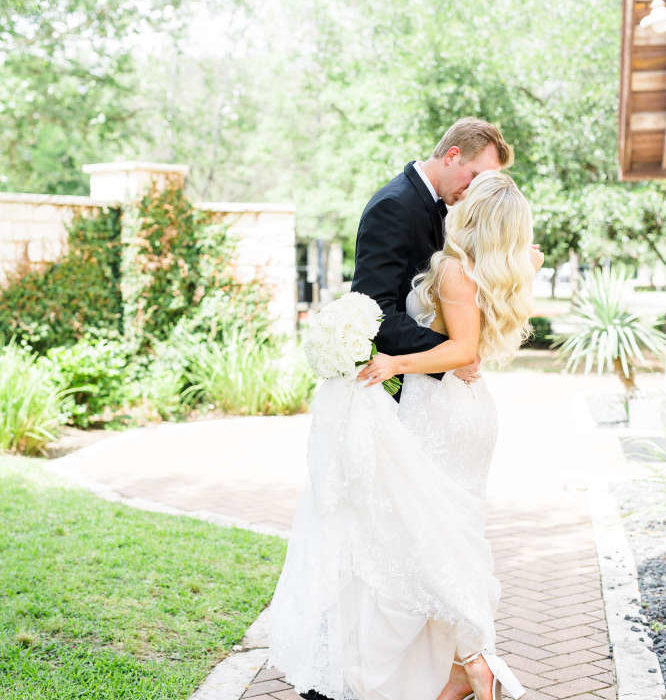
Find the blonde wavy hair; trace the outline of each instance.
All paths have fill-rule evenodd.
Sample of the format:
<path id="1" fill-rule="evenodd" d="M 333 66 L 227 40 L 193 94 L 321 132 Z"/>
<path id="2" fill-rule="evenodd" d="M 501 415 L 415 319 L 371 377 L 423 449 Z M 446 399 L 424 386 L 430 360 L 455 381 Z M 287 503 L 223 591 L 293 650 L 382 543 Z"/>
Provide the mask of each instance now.
<path id="1" fill-rule="evenodd" d="M 477 284 L 476 303 L 481 312 L 481 330 L 478 353 L 484 359 L 501 364 L 510 360 L 530 333 L 531 291 L 535 269 L 531 261 L 529 251 L 533 238 L 531 210 L 528 203 L 510 176 L 490 169 L 481 173 L 473 179 L 463 200 L 449 209 L 446 218 L 446 236 L 444 248 L 432 255 L 428 270 L 414 277 L 411 284 L 426 311 L 418 317 L 419 321 L 434 310 L 442 276 L 448 259 L 458 260 L 465 274 Z"/>

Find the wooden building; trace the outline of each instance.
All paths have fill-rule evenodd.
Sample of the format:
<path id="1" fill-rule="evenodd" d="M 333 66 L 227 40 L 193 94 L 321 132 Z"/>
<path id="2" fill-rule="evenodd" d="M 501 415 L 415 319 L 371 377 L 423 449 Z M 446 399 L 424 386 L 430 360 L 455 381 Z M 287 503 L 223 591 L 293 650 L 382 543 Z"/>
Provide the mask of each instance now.
<path id="1" fill-rule="evenodd" d="M 647 1 L 623 0 L 623 26 L 621 60 L 619 125 L 619 147 L 620 179 L 627 180 L 666 178 L 666 33 L 659 33 L 652 28 L 639 26 L 641 19 L 650 13 L 651 3 Z"/>

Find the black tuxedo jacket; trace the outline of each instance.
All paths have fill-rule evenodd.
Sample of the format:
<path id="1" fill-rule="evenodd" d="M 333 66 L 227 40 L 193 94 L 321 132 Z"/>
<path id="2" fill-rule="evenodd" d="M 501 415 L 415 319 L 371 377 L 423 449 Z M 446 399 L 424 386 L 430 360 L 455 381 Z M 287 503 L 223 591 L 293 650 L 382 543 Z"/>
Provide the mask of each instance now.
<path id="1" fill-rule="evenodd" d="M 418 325 L 405 311 L 406 298 L 411 288 L 412 277 L 427 267 L 432 253 L 443 248 L 443 220 L 447 208 L 441 203 L 442 211 L 415 169 L 412 161 L 405 166 L 404 171 L 379 190 L 369 201 L 361 217 L 356 241 L 355 268 L 351 290 L 367 294 L 378 302 L 385 316 L 375 341 L 379 351 L 391 355 L 404 354 L 428 350 L 446 340 L 447 336 Z M 443 373 L 430 375 L 441 380 Z"/>

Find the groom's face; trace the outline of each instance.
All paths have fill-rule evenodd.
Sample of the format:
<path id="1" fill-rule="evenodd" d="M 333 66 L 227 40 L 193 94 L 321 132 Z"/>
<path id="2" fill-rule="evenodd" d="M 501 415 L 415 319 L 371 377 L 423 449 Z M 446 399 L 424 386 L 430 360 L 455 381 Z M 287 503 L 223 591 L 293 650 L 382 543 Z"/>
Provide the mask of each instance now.
<path id="1" fill-rule="evenodd" d="M 460 151 L 457 147 L 452 147 L 443 158 L 443 167 L 439 193 L 446 205 L 450 206 L 463 199 L 466 193 L 467 189 L 473 178 L 481 172 L 488 170 L 500 170 L 501 168 L 496 147 L 491 143 L 471 160 L 463 161 Z"/>

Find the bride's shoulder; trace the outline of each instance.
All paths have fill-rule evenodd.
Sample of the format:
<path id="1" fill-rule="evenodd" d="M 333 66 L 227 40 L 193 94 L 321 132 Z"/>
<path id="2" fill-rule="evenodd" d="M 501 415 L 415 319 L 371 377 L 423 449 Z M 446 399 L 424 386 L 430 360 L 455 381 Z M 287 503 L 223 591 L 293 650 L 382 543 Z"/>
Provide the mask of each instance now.
<path id="1" fill-rule="evenodd" d="M 454 301 L 463 302 L 474 301 L 476 294 L 477 286 L 474 280 L 468 275 L 459 259 L 447 256 L 442 259 L 439 264 L 438 277 L 439 296 L 442 301 Z"/>

